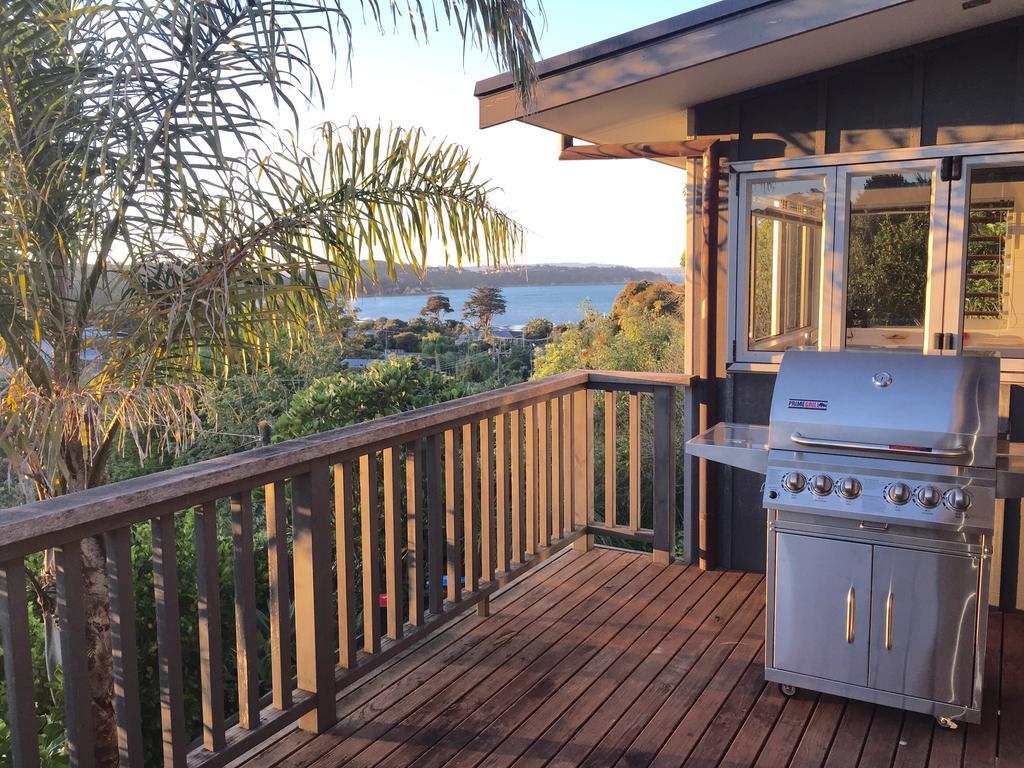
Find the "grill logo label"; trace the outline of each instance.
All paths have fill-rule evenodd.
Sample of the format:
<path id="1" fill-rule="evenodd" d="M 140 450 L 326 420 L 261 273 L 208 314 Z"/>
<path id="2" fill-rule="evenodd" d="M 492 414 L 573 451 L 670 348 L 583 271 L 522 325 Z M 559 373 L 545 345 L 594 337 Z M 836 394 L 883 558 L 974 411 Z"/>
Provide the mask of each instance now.
<path id="1" fill-rule="evenodd" d="M 817 411 L 827 411 L 828 407 L 828 400 L 809 399 L 789 398 L 788 405 L 788 409 L 797 409 Z"/>

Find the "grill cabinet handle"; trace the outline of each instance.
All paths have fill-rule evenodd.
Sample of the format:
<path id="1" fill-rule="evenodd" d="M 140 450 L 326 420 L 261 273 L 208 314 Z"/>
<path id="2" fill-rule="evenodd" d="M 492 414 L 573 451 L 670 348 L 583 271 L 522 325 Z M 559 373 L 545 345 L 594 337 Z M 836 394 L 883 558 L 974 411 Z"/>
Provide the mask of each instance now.
<path id="1" fill-rule="evenodd" d="M 885 649 L 890 651 L 893 646 L 893 612 L 894 596 L 891 590 L 887 596 L 885 612 L 884 639 Z"/>
<path id="2" fill-rule="evenodd" d="M 856 595 L 854 586 L 851 586 L 847 594 L 846 603 L 846 639 L 847 643 L 853 643 L 855 639 L 856 601 Z"/>
<path id="3" fill-rule="evenodd" d="M 950 449 L 941 449 L 937 448 L 921 450 L 909 447 L 904 447 L 875 443 L 834 440 L 807 437 L 795 431 L 791 437 L 791 441 L 799 445 L 832 449 L 858 450 L 885 453 L 913 455 L 923 455 L 947 458 L 959 458 L 965 456 L 969 453 L 969 449 L 961 445 Z"/>

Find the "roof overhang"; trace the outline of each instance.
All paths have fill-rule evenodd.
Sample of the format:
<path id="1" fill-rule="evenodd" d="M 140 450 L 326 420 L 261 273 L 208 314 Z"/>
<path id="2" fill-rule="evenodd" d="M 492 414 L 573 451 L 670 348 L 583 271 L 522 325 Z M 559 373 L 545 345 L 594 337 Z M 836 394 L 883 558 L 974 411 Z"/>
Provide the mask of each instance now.
<path id="1" fill-rule="evenodd" d="M 510 75 L 501 75 L 477 83 L 481 128 L 517 120 L 599 144 L 673 141 L 687 138 L 686 111 L 692 106 L 744 91 L 1018 16 L 1023 12 L 1020 0 L 997 0 L 967 8 L 961 0 L 724 0 L 712 5 L 540 62 L 534 99 L 529 111 L 523 106 Z"/>

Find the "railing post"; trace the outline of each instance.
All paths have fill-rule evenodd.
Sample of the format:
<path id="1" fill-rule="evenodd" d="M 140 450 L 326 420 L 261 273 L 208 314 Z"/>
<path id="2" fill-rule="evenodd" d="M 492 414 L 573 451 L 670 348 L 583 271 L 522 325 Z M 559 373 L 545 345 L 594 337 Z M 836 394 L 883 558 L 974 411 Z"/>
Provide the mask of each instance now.
<path id="1" fill-rule="evenodd" d="M 71 766 L 94 766 L 94 724 L 86 654 L 87 634 L 83 583 L 84 577 L 81 541 L 54 548 L 57 589 L 57 611 L 60 622 L 60 648 L 64 686 L 65 720 Z"/>
<path id="2" fill-rule="evenodd" d="M 653 517 L 654 544 L 653 558 L 655 563 L 666 564 L 672 562 L 675 545 L 676 512 L 675 493 L 675 448 L 674 441 L 675 389 L 670 386 L 659 386 L 654 392 L 654 446 L 653 469 L 654 502 Z"/>
<path id="3" fill-rule="evenodd" d="M 265 511 L 267 535 L 268 565 L 268 606 L 270 637 L 272 702 L 274 708 L 281 710 L 289 708 L 292 703 L 291 661 L 292 657 L 291 601 L 290 580 L 288 574 L 290 567 L 290 556 L 288 551 L 285 486 L 283 481 L 276 481 L 265 486 Z"/>
<path id="4" fill-rule="evenodd" d="M 374 654 L 380 652 L 381 642 L 381 631 L 379 611 L 380 579 L 379 526 L 378 462 L 376 452 L 372 452 L 359 457 L 359 489 L 361 532 L 360 536 L 362 567 L 363 619 L 363 648 L 367 653 Z"/>
<path id="5" fill-rule="evenodd" d="M 474 423 L 470 422 L 462 426 L 462 479 L 463 485 L 462 502 L 464 570 L 465 589 L 470 592 L 478 592 L 481 572 L 478 548 L 480 529 L 479 511 L 477 457 L 479 450 L 478 438 Z"/>
<path id="6" fill-rule="evenodd" d="M 320 734 L 336 722 L 334 667 L 334 654 L 332 646 L 331 616 L 332 568 L 327 479 L 328 465 L 324 458 L 313 462 L 309 473 L 297 476 L 292 480 L 293 500 L 293 546 L 297 667 L 298 687 L 315 695 L 315 707 L 298 721 L 301 729 Z"/>
<path id="7" fill-rule="evenodd" d="M 575 529 L 574 515 L 572 434 L 573 436 L 573 393 L 562 395 L 562 416 L 561 439 L 562 455 L 561 464 L 562 506 L 563 510 L 561 536 L 566 536 Z"/>
<path id="8" fill-rule="evenodd" d="M 35 713 L 34 691 L 24 561 L 20 558 L 0 563 L 0 639 L 2 643 L 7 702 L 6 718 L 10 732 L 13 767 L 18 768 L 38 768 L 40 761 L 38 746 L 38 719 Z"/>
<path id="9" fill-rule="evenodd" d="M 550 400 L 543 400 L 536 404 L 536 426 L 538 430 L 537 441 L 538 446 L 536 475 L 538 479 L 538 499 L 537 512 L 539 520 L 539 527 L 538 534 L 541 547 L 547 547 L 551 545 L 552 530 L 551 449 Z"/>
<path id="10" fill-rule="evenodd" d="M 195 513 L 196 562 L 201 694 L 204 748 L 211 752 L 223 749 L 225 742 L 224 710 L 223 649 L 222 640 L 218 551 L 217 510 L 215 501 L 207 501 Z"/>
<path id="11" fill-rule="evenodd" d="M 446 543 L 443 522 L 443 478 L 441 436 L 437 434 L 427 436 L 426 458 L 427 474 L 427 534 L 428 538 L 427 551 L 428 606 L 431 613 L 437 616 L 441 614 L 445 595 L 442 586 L 444 566 L 444 556 Z"/>
<path id="12" fill-rule="evenodd" d="M 187 751 L 184 703 L 183 671 L 175 522 L 174 513 L 168 513 L 153 520 L 151 529 L 159 676 L 164 765 L 184 768 L 187 762 Z"/>
<path id="13" fill-rule="evenodd" d="M 510 489 L 511 543 L 511 561 L 516 564 L 525 563 L 527 525 L 526 520 L 526 491 L 524 487 L 523 446 L 523 413 L 519 408 L 510 412 L 509 454 L 511 466 Z"/>
<path id="14" fill-rule="evenodd" d="M 404 633 L 403 611 L 404 607 L 401 514 L 400 506 L 401 486 L 400 474 L 401 464 L 400 449 L 397 445 L 383 449 L 384 520 L 385 548 L 385 591 L 387 599 L 386 616 L 386 629 L 387 637 L 393 640 L 401 639 Z"/>
<path id="15" fill-rule="evenodd" d="M 591 431 L 593 423 L 592 412 L 588 407 L 588 390 L 582 389 L 573 393 L 572 459 L 573 505 L 573 527 L 578 530 L 586 528 L 591 514 L 592 478 L 592 450 Z M 593 534 L 586 533 L 573 543 L 574 550 L 589 551 L 593 545 Z M 590 417 L 590 430 L 587 422 Z"/>
<path id="16" fill-rule="evenodd" d="M 426 546 L 424 540 L 424 515 L 421 446 L 421 441 L 417 439 L 405 445 L 406 497 L 407 577 L 408 583 L 408 616 L 410 625 L 417 628 L 424 623 L 424 584 L 426 557 Z"/>
<path id="17" fill-rule="evenodd" d="M 604 525 L 613 529 L 618 523 L 617 502 L 617 393 L 612 390 L 606 390 L 604 394 L 604 510 Z"/>
<path id="18" fill-rule="evenodd" d="M 459 495 L 458 452 L 456 442 L 456 433 L 453 428 L 444 432 L 445 522 L 445 546 L 447 569 L 447 601 L 453 604 L 460 602 L 462 593 L 462 565 L 459 547 L 459 533 L 462 522 L 461 501 Z"/>
<path id="19" fill-rule="evenodd" d="M 353 669 L 357 662 L 355 553 L 353 520 L 354 504 L 354 476 L 351 462 L 346 461 L 334 465 L 335 529 L 339 641 L 339 664 L 344 669 Z"/>
<path id="20" fill-rule="evenodd" d="M 104 533 L 111 620 L 111 632 L 115 705 L 118 726 L 119 764 L 122 768 L 143 768 L 143 751 L 140 691 L 137 658 L 137 641 L 130 526 Z"/>
<path id="21" fill-rule="evenodd" d="M 235 611 L 236 658 L 239 712 L 239 727 L 250 731 L 257 728 L 260 722 L 259 693 L 259 682 L 257 674 L 257 635 L 252 505 L 250 490 L 232 496 L 231 506 Z"/>

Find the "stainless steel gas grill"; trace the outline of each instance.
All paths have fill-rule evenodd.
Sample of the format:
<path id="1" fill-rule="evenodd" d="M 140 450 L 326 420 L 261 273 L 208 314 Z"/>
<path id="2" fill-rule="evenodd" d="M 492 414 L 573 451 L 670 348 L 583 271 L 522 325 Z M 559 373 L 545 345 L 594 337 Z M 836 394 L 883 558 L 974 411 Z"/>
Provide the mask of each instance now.
<path id="1" fill-rule="evenodd" d="M 721 424 L 690 442 L 690 453 L 765 473 L 763 502 L 768 516 L 766 679 L 779 683 L 785 695 L 806 688 L 932 714 L 947 726 L 980 718 L 988 594 L 988 569 L 997 488 L 1011 488 L 1018 476 L 997 462 L 999 363 L 995 358 L 859 352 L 789 352 L 781 363 L 772 402 L 769 428 Z"/>

